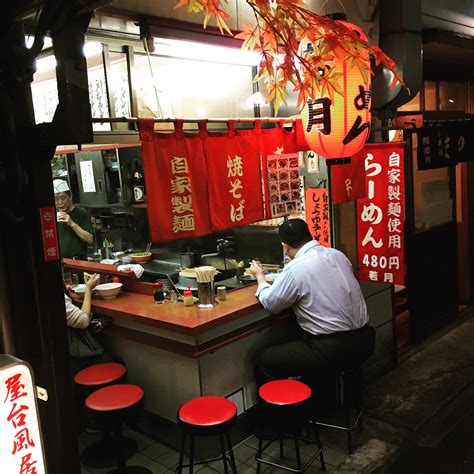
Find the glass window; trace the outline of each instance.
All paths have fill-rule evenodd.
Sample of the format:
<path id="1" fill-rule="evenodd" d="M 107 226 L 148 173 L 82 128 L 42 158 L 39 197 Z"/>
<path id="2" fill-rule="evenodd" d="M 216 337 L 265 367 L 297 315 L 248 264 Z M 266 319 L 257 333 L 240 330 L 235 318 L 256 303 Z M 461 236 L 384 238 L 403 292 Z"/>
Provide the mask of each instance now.
<path id="1" fill-rule="evenodd" d="M 109 56 L 110 60 L 110 73 L 109 86 L 113 96 L 114 102 L 115 116 L 120 117 L 126 116 L 131 116 L 131 112 L 130 95 L 128 74 L 127 61 L 127 56 L 125 53 L 117 52 L 110 52 Z M 122 125 L 125 129 L 129 128 L 127 124 L 117 124 L 117 128 Z"/>
<path id="2" fill-rule="evenodd" d="M 459 111 L 464 112 L 466 99 L 465 98 L 465 86 L 463 83 L 445 82 L 439 82 L 439 111 Z"/>
<path id="3" fill-rule="evenodd" d="M 424 81 L 424 99 L 425 105 L 424 109 L 427 111 L 437 111 L 437 83 L 433 81 Z"/>
<path id="4" fill-rule="evenodd" d="M 452 221 L 454 217 L 453 212 L 453 199 L 451 193 L 451 176 L 448 167 L 429 170 L 418 170 L 417 158 L 417 138 L 414 134 L 413 147 L 413 174 L 414 196 L 415 230 L 417 232 L 423 231 L 442 224 Z"/>
<path id="5" fill-rule="evenodd" d="M 91 107 L 91 114 L 93 118 L 103 118 L 110 117 L 109 106 L 102 51 L 102 47 L 101 43 L 91 42 L 86 44 L 85 50 L 87 61 L 88 79 L 89 99 Z M 93 131 L 106 131 L 111 130 L 110 123 L 93 123 Z"/>
<path id="6" fill-rule="evenodd" d="M 36 123 L 48 123 L 52 121 L 57 106 L 59 102 L 58 96 L 56 76 L 56 61 L 54 55 L 50 55 L 36 59 L 36 72 L 33 77 L 33 82 L 31 86 L 34 111 Z"/>
<path id="7" fill-rule="evenodd" d="M 135 59 L 135 82 L 137 89 L 139 116 L 186 117 L 254 117 L 254 105 L 251 99 L 254 95 L 252 78 L 252 66 L 243 65 L 225 64 L 207 61 L 197 61 L 189 59 L 151 56 L 150 60 L 153 73 L 152 78 L 147 55 L 137 55 Z M 156 92 L 153 85 L 153 76 L 156 84 Z"/>

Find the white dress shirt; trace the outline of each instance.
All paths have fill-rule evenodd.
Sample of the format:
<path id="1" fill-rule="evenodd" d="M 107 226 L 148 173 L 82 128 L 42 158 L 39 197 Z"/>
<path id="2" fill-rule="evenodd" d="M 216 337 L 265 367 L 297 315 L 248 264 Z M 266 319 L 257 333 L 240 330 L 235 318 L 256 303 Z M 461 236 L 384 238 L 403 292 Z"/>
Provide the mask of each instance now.
<path id="1" fill-rule="evenodd" d="M 314 240 L 305 244 L 299 249 L 294 258 L 284 269 L 271 286 L 267 283 L 258 284 L 256 295 L 263 307 L 271 313 L 278 313 L 287 308 L 292 307 L 299 325 L 307 332 L 316 335 L 352 330 L 360 328 L 368 322 L 367 308 L 358 282 L 354 275 L 351 263 L 343 253 L 335 249 L 321 246 L 318 242 Z"/>

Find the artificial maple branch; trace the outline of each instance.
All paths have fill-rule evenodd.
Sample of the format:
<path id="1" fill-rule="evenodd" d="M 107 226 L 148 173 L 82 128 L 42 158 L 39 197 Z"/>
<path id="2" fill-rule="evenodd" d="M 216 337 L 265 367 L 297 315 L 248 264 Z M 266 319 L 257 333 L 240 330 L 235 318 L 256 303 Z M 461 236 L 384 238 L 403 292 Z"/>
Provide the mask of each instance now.
<path id="1" fill-rule="evenodd" d="M 371 74 L 370 57 L 374 57 L 376 66 L 381 62 L 391 70 L 394 76 L 392 86 L 398 82 L 404 84 L 397 72 L 395 63 L 378 46 L 372 45 L 343 24 L 315 13 L 305 8 L 303 0 L 245 0 L 253 11 L 257 26 L 245 25 L 244 30 L 235 37 L 244 40 L 242 47 L 249 50 L 260 51 L 263 56 L 256 79 L 263 79 L 268 92 L 266 102 L 273 101 L 276 113 L 282 100 L 286 104 L 287 86 L 290 82 L 295 86 L 293 91 L 298 93 L 298 106 L 303 107 L 309 99 L 315 99 L 318 94 L 327 93 L 332 97 L 334 93 L 341 94 L 340 75 L 331 66 L 334 60 L 348 61 L 351 66 L 355 65 L 364 75 L 368 70 Z M 204 28 L 210 18 L 214 18 L 221 32 L 231 32 L 225 21 L 229 16 L 221 6 L 228 0 L 177 0 L 176 9 L 187 5 L 190 12 L 204 14 Z M 313 47 L 303 50 L 300 45 L 304 41 Z"/>

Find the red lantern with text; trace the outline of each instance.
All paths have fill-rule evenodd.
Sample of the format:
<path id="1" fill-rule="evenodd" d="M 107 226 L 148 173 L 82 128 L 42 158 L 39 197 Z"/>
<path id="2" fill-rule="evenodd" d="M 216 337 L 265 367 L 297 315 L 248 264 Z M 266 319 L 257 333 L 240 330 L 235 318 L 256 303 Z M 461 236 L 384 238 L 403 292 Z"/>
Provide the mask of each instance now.
<path id="1" fill-rule="evenodd" d="M 335 51 L 336 58 L 331 65 L 326 66 L 328 73 L 332 67 L 336 70 L 330 72 L 338 77 L 339 88 L 342 95 L 335 91 L 331 96 L 327 91 L 319 97 L 308 101 L 301 115 L 306 140 L 310 148 L 320 155 L 328 159 L 350 157 L 357 153 L 365 144 L 370 130 L 371 116 L 371 96 L 370 65 L 368 60 L 366 70 L 354 61 L 344 60 L 348 55 L 347 51 Z M 360 28 L 346 21 L 338 21 L 357 34 L 366 42 L 368 40 Z M 306 50 L 315 51 L 312 45 L 308 40 L 300 45 Z"/>

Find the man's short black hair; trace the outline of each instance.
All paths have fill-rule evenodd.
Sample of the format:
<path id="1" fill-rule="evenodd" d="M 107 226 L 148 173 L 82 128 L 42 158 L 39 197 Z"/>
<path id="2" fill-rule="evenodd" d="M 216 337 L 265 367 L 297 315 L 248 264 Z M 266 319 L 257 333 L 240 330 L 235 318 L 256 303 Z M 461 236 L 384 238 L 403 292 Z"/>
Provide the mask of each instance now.
<path id="1" fill-rule="evenodd" d="M 293 248 L 298 248 L 302 245 L 312 240 L 312 237 L 306 222 L 301 219 L 289 219 L 281 224 L 279 227 L 279 235 L 282 242 L 288 245 Z"/>

